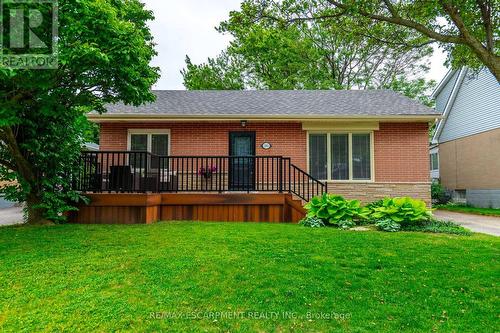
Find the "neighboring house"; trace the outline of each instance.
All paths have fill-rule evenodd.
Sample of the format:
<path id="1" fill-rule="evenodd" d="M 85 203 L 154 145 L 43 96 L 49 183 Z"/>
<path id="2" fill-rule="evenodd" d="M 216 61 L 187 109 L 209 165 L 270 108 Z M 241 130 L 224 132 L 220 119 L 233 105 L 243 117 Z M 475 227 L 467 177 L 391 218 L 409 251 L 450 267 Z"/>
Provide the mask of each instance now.
<path id="1" fill-rule="evenodd" d="M 430 176 L 433 181 L 439 181 L 440 176 L 439 171 L 439 150 L 438 145 L 432 144 L 431 143 L 430 150 Z"/>
<path id="2" fill-rule="evenodd" d="M 432 178 L 439 178 L 444 187 L 453 190 L 455 200 L 464 201 L 475 206 L 500 208 L 500 85 L 491 73 L 485 69 L 477 73 L 465 68 L 450 71 L 432 94 L 436 101 L 436 111 L 444 115 L 438 125 L 432 141 L 431 156 L 436 170 L 432 171 Z"/>
<path id="3" fill-rule="evenodd" d="M 83 145 L 82 150 L 87 151 L 99 151 L 99 145 L 95 143 L 88 142 Z"/>

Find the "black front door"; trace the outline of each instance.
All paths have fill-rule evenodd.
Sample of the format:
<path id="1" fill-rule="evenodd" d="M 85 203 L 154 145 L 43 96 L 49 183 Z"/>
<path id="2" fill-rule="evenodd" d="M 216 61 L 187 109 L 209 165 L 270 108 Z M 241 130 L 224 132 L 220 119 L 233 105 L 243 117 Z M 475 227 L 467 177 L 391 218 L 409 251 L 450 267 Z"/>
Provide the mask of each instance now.
<path id="1" fill-rule="evenodd" d="M 234 190 L 249 191 L 254 190 L 255 186 L 255 132 L 230 132 L 229 139 L 229 153 L 230 157 L 229 166 L 229 189 Z"/>

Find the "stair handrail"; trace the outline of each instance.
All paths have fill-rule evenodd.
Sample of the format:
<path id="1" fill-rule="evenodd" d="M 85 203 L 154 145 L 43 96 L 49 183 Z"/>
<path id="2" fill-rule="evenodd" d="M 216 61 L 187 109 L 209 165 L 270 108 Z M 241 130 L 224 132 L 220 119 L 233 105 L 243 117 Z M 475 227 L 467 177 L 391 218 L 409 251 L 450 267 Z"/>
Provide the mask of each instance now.
<path id="1" fill-rule="evenodd" d="M 328 186 L 327 182 L 323 182 L 319 180 L 313 176 L 291 162 L 291 158 L 287 157 L 284 157 L 283 160 L 288 167 L 288 192 L 297 196 L 303 200 L 307 202 L 314 196 L 320 196 L 328 192 Z"/>

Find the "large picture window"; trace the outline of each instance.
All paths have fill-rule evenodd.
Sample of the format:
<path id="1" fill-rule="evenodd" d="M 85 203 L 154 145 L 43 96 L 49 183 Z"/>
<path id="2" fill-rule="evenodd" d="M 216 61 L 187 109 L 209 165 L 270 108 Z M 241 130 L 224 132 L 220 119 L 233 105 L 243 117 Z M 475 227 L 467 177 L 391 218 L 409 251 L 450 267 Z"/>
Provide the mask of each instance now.
<path id="1" fill-rule="evenodd" d="M 372 133 L 309 133 L 309 171 L 312 176 L 321 180 L 355 181 L 372 180 L 372 162 L 373 158 L 372 154 Z"/>

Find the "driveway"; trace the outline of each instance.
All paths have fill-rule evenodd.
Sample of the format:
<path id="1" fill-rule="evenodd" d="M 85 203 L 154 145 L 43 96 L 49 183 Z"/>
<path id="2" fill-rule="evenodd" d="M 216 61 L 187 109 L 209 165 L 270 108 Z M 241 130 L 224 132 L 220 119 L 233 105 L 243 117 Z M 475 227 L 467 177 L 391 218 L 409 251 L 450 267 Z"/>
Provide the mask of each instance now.
<path id="1" fill-rule="evenodd" d="M 4 208 L 0 209 L 0 226 L 19 224 L 23 222 L 23 217 L 22 208 L 20 207 L 12 207 L 10 208 Z"/>
<path id="2" fill-rule="evenodd" d="M 498 236 L 500 236 L 500 217 L 487 216 L 461 213 L 442 210 L 437 210 L 434 212 L 434 216 L 440 219 L 445 220 L 449 220 L 461 225 L 475 232 L 483 233 Z"/>

